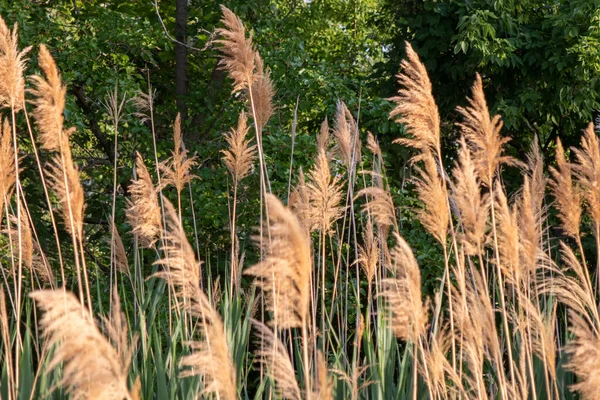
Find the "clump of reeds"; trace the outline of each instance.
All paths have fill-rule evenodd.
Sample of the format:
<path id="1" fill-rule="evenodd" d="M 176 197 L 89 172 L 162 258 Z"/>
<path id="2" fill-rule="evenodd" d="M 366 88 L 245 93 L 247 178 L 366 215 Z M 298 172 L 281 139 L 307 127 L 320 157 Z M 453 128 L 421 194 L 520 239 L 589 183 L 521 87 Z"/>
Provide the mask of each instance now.
<path id="1" fill-rule="evenodd" d="M 165 268 L 154 275 L 164 279 L 173 289 L 179 299 L 178 307 L 199 321 L 199 333 L 202 337 L 201 341 L 192 340 L 187 343 L 193 352 L 181 358 L 180 366 L 187 368 L 182 371 L 181 376 L 203 375 L 204 381 L 203 394 L 215 393 L 221 398 L 229 400 L 237 399 L 236 378 L 235 367 L 231 359 L 231 354 L 227 340 L 226 333 L 221 317 L 200 287 L 200 263 L 196 260 L 195 253 L 187 239 L 179 218 L 171 202 L 165 201 L 165 208 L 167 225 L 164 233 L 163 258 L 154 263 Z"/>

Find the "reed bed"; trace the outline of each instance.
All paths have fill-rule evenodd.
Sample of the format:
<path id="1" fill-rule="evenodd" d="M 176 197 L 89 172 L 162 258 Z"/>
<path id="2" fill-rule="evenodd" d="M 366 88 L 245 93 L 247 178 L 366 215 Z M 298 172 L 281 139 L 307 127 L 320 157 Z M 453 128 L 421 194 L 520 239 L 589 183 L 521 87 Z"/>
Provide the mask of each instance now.
<path id="1" fill-rule="evenodd" d="M 466 106 L 457 108 L 458 156 L 450 166 L 442 148 L 440 119 L 428 72 L 408 42 L 398 78 L 399 88 L 390 117 L 404 126 L 407 134 L 395 142 L 412 149 L 411 182 L 420 201 L 415 214 L 443 263 L 438 276 L 429 277 L 438 289 L 427 296 L 418 260 L 399 225 L 398 191 L 388 184 L 379 139 L 361 128 L 358 116 L 340 101 L 331 126 L 326 119 L 315 137 L 314 163 L 305 173 L 291 162 L 288 198 L 274 191 L 262 137 L 274 109 L 275 84 L 241 20 L 230 10 L 222 6 L 222 28 L 217 30 L 222 67 L 233 81 L 234 92 L 247 104 L 236 125 L 223 135 L 222 161 L 230 176 L 230 250 L 225 274 L 216 281 L 198 246 L 198 233 L 185 230 L 182 205 L 199 165 L 183 143 L 179 116 L 174 120 L 172 155 L 161 161 L 156 150 L 153 88 L 136 96 L 137 115 L 152 127 L 154 154 L 137 153 L 125 212 L 130 231 L 119 233 L 114 200 L 105 245 L 110 256 L 110 285 L 105 288 L 86 251 L 86 195 L 69 139 L 75 130 L 64 126 L 65 89 L 58 66 L 47 47 L 21 49 L 16 25 L 12 30 L 0 17 L 0 233 L 2 245 L 0 297 L 0 396 L 8 400 L 43 398 L 106 399 L 278 398 L 299 399 L 600 399 L 600 146 L 592 124 L 584 131 L 580 147 L 565 150 L 558 139 L 555 160 L 544 160 L 536 139 L 524 161 L 509 156 L 501 116 L 489 114 L 483 78 L 476 74 Z M 41 246 L 28 204 L 28 187 L 19 179 L 26 151 L 35 158 L 56 246 Z M 257 263 L 246 263 L 237 225 L 242 180 L 258 174 L 260 211 L 253 241 Z M 115 133 L 115 151 L 124 99 L 115 91 L 106 102 Z M 519 189 L 508 194 L 503 175 L 508 168 L 518 169 L 523 177 Z M 27 76 L 29 57 L 37 57 L 42 75 Z M 595 251 L 583 247 L 584 234 L 593 237 Z M 118 164 L 114 163 L 114 195 L 117 190 Z"/>

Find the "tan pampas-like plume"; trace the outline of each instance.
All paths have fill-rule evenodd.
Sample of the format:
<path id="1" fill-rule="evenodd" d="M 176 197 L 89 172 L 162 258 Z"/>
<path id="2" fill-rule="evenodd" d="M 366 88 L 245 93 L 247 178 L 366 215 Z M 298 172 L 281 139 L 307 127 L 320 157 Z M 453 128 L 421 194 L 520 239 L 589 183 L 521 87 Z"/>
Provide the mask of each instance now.
<path id="1" fill-rule="evenodd" d="M 582 195 L 580 190 L 573 182 L 573 165 L 566 160 L 564 150 L 560 140 L 558 138 L 556 152 L 556 168 L 550 166 L 550 171 L 552 178 L 549 183 L 550 188 L 555 199 L 555 205 L 558 211 L 558 217 L 561 222 L 561 226 L 566 235 L 576 239 L 580 236 L 580 229 L 582 210 Z"/>
<path id="2" fill-rule="evenodd" d="M 7 119 L 3 119 L 0 123 L 0 221 L 2 221 L 4 214 L 4 206 L 8 204 L 16 179 L 16 172 L 14 152 L 14 147 L 12 143 L 12 132 L 9 123 Z"/>
<path id="3" fill-rule="evenodd" d="M 63 147 L 60 155 L 55 156 L 48 168 L 49 180 L 49 185 L 56 194 L 61 206 L 61 211 L 66 230 L 78 239 L 82 239 L 83 235 L 83 225 L 85 205 L 83 188 L 81 184 L 79 172 L 73 161 L 70 149 L 67 141 L 66 146 Z"/>
<path id="4" fill-rule="evenodd" d="M 570 310 L 571 331 L 575 337 L 568 344 L 566 350 L 570 357 L 566 368 L 574 373 L 579 378 L 577 383 L 573 384 L 571 388 L 579 392 L 583 400 L 595 400 L 600 398 L 600 335 L 597 324 L 592 328 L 587 321 L 576 312 Z"/>
<path id="5" fill-rule="evenodd" d="M 12 246 L 12 257 L 16 260 L 20 255 L 24 266 L 32 273 L 34 247 L 31 226 L 28 219 L 22 204 L 21 205 L 22 211 L 20 221 L 16 215 L 9 215 L 9 222 L 3 232 L 9 236 L 9 239 Z"/>
<path id="6" fill-rule="evenodd" d="M 274 314 L 274 324 L 279 328 L 288 328 L 301 327 L 306 323 L 308 315 L 310 298 L 310 280 L 312 265 L 311 246 L 308 234 L 296 216 L 273 195 L 267 194 L 266 199 L 268 210 L 268 227 L 265 231 L 262 243 L 265 259 L 248 269 L 244 273 L 255 277 L 254 283 L 265 292 L 267 299 L 267 309 Z"/>
<path id="7" fill-rule="evenodd" d="M 503 155 L 503 148 L 510 138 L 500 136 L 500 131 L 503 125 L 501 117 L 497 115 L 490 117 L 484 93 L 482 80 L 479 74 L 476 74 L 476 78 L 472 90 L 472 96 L 468 99 L 470 104 L 466 108 L 458 107 L 457 110 L 463 117 L 463 122 L 458 124 L 471 149 L 473 159 L 477 173 L 483 184 L 490 188 L 497 170 L 502 164 L 513 165 L 518 164 L 512 157 Z"/>
<path id="8" fill-rule="evenodd" d="M 390 98 L 397 105 L 390 114 L 390 118 L 397 118 L 396 121 L 405 124 L 408 132 L 412 137 L 396 139 L 393 143 L 399 143 L 419 150 L 419 154 L 415 158 L 416 162 L 422 153 L 431 152 L 437 157 L 441 155 L 440 138 L 440 122 L 438 109 L 432 94 L 432 87 L 426 70 L 410 43 L 406 42 L 406 52 L 407 58 L 402 61 L 400 65 L 402 71 L 397 77 L 401 88 L 398 92 L 398 96 Z"/>
<path id="9" fill-rule="evenodd" d="M 500 267 L 508 282 L 516 286 L 520 285 L 524 277 L 519 255 L 520 242 L 519 231 L 519 213 L 516 205 L 510 206 L 503 189 L 501 188 L 496 191 L 496 197 L 495 201 L 496 209 L 497 236 L 499 253 Z"/>
<path id="10" fill-rule="evenodd" d="M 166 186 L 169 185 L 173 185 L 176 189 L 178 193 L 181 193 L 185 186 L 187 184 L 197 177 L 190 172 L 193 167 L 197 165 L 196 156 L 188 157 L 187 154 L 187 150 L 184 149 L 181 128 L 181 117 L 178 112 L 174 125 L 174 150 L 171 157 L 159 165 L 159 167 L 164 174 L 162 184 Z"/>
<path id="11" fill-rule="evenodd" d="M 220 151 L 223 153 L 223 160 L 234 181 L 234 185 L 250 173 L 253 162 L 256 157 L 256 145 L 251 145 L 249 140 L 246 137 L 248 132 L 247 117 L 246 112 L 241 112 L 238 121 L 237 127 L 224 135 L 224 137 L 228 145 L 228 149 Z"/>
<path id="12" fill-rule="evenodd" d="M 12 32 L 0 15 L 0 82 L 3 82 L 0 86 L 0 108 L 3 107 L 11 108 L 16 112 L 22 109 L 25 104 L 25 87 L 24 72 L 27 60 L 26 56 L 32 48 L 27 46 L 23 51 L 19 51 L 17 25 L 15 24 Z"/>
<path id="13" fill-rule="evenodd" d="M 274 111 L 273 103 L 273 99 L 275 91 L 270 76 L 270 71 L 264 67 L 262 59 L 257 51 L 255 54 L 255 59 L 256 71 L 251 88 L 252 101 L 249 107 L 254 107 L 254 110 L 250 109 L 249 114 L 256 117 L 257 132 L 261 132 L 271 117 Z"/>
<path id="14" fill-rule="evenodd" d="M 476 255 L 482 251 L 482 247 L 485 242 L 485 237 L 490 203 L 488 194 L 482 194 L 469 150 L 464 139 L 462 138 L 459 159 L 453 170 L 453 179 L 451 200 L 455 204 L 462 227 L 462 232 L 459 236 L 467 255 Z"/>
<path id="15" fill-rule="evenodd" d="M 333 400 L 333 390 L 334 384 L 333 380 L 329 377 L 328 370 L 327 362 L 320 349 L 317 354 L 317 375 L 318 391 L 314 393 L 313 398 L 317 400 Z"/>
<path id="16" fill-rule="evenodd" d="M 181 376 L 203 375 L 204 381 L 203 394 L 216 393 L 221 399 L 232 400 L 237 399 L 236 375 L 222 319 L 200 287 L 200 263 L 196 259 L 194 250 L 188 241 L 178 216 L 173 206 L 169 201 L 165 200 L 166 224 L 164 244 L 162 248 L 164 257 L 154 263 L 165 268 L 154 276 L 164 279 L 173 289 L 180 300 L 178 305 L 190 315 L 199 321 L 199 332 L 202 337 L 201 341 L 191 341 L 187 343 L 192 349 L 192 353 L 182 358 L 180 366 L 188 367 L 182 371 Z"/>
<path id="17" fill-rule="evenodd" d="M 357 193 L 356 197 L 366 196 L 367 200 L 362 207 L 362 211 L 370 215 L 381 230 L 388 233 L 389 227 L 396 227 L 396 216 L 394 203 L 390 193 L 383 188 L 375 186 L 362 189 Z"/>
<path id="18" fill-rule="evenodd" d="M 154 186 L 152 179 L 144 163 L 142 156 L 136 152 L 136 168 L 137 178 L 132 183 L 130 189 L 132 199 L 126 211 L 127 220 L 132 227 L 133 233 L 138 239 L 143 247 L 152 247 L 156 241 L 161 231 L 161 213 L 160 206 L 158 202 L 158 195 L 159 189 Z"/>
<path id="19" fill-rule="evenodd" d="M 298 181 L 291 194 L 288 203 L 289 208 L 293 211 L 304 227 L 310 227 L 317 223 L 317 221 L 313 221 L 314 214 L 311 209 L 310 198 L 304 173 L 301 167 L 298 174 Z"/>
<path id="20" fill-rule="evenodd" d="M 317 151 L 324 150 L 327 154 L 329 151 L 330 139 L 329 124 L 327 118 L 325 118 L 322 123 L 319 132 L 317 136 Z"/>
<path id="21" fill-rule="evenodd" d="M 336 139 L 336 150 L 339 155 L 341 160 L 349 171 L 354 169 L 354 165 L 361 159 L 361 144 L 357 125 L 351 113 L 343 102 L 338 102 L 335 118 L 335 122 L 334 135 Z"/>
<path id="22" fill-rule="evenodd" d="M 109 240 L 108 240 L 111 245 L 113 255 L 115 263 L 116 270 L 130 277 L 131 277 L 131 274 L 128 261 L 127 253 L 121 237 L 117 229 L 112 220 L 108 222 L 111 232 L 111 236 Z"/>
<path id="23" fill-rule="evenodd" d="M 416 190 L 420 200 L 424 203 L 424 208 L 419 211 L 418 216 L 420 221 L 430 234 L 433 235 L 444 247 L 446 244 L 446 239 L 450 216 L 447 204 L 447 187 L 438 172 L 438 165 L 432 153 L 425 151 L 420 157 L 424 164 L 424 168 L 417 168 L 417 176 L 415 179 Z"/>
<path id="24" fill-rule="evenodd" d="M 259 321 L 251 319 L 252 325 L 254 326 L 260 346 L 256 354 L 259 362 L 265 366 L 267 373 L 274 382 L 277 395 L 287 400 L 299 400 L 303 399 L 298 383 L 295 376 L 295 371 L 285 346 L 276 336 L 274 332 L 265 325 Z"/>
<path id="25" fill-rule="evenodd" d="M 585 130 L 581 143 L 581 148 L 573 148 L 576 158 L 576 172 L 578 180 L 583 190 L 582 192 L 587 210 L 594 223 L 596 232 L 595 233 L 598 237 L 600 230 L 600 145 L 597 137 L 594 131 L 594 127 L 591 122 Z"/>
<path id="26" fill-rule="evenodd" d="M 223 38 L 215 42 L 221 44 L 220 50 L 222 54 L 220 63 L 234 81 L 234 92 L 246 89 L 252 84 L 257 76 L 254 74 L 255 68 L 255 53 L 253 49 L 251 37 L 246 38 L 245 28 L 241 20 L 229 9 L 221 4 L 221 10 L 223 14 L 221 22 L 225 27 L 217 29 L 216 33 Z"/>
<path id="27" fill-rule="evenodd" d="M 315 164 L 308 174 L 308 181 L 306 185 L 308 195 L 310 202 L 309 212 L 311 213 L 309 230 L 318 230 L 325 234 L 331 233 L 331 225 L 343 215 L 344 208 L 341 204 L 343 197 L 342 187 L 339 176 L 332 177 L 327 156 L 325 150 L 319 150 Z"/>
<path id="28" fill-rule="evenodd" d="M 63 123 L 64 119 L 63 114 L 65 103 L 66 87 L 62 85 L 61 77 L 55 62 L 47 48 L 40 44 L 39 59 L 40 66 L 44 72 L 46 79 L 39 76 L 32 76 L 35 88 L 30 91 L 36 98 L 31 102 L 36 106 L 34 114 L 40 134 L 40 141 L 43 148 L 56 151 L 60 150 L 67 143 L 68 135 L 63 130 Z"/>
<path id="29" fill-rule="evenodd" d="M 371 132 L 368 132 L 367 139 L 367 147 L 372 154 L 378 156 L 382 156 L 382 152 L 379 144 L 377 140 Z"/>
<path id="30" fill-rule="evenodd" d="M 421 276 L 419 267 L 413 253 L 408 244 L 399 234 L 395 233 L 396 245 L 391 251 L 391 258 L 392 262 L 391 269 L 394 276 L 383 279 L 383 288 L 381 295 L 386 299 L 386 309 L 392 330 L 398 338 L 415 344 L 419 342 L 420 337 L 426 333 L 428 318 L 427 307 L 422 303 L 421 284 Z"/>
<path id="31" fill-rule="evenodd" d="M 39 322 L 43 337 L 47 339 L 47 345 L 51 347 L 56 346 L 53 357 L 47 369 L 52 369 L 64 363 L 62 378 L 59 384 L 74 399 L 132 399 L 127 383 L 129 360 L 125 363 L 116 350 L 102 334 L 86 308 L 82 306 L 73 294 L 61 290 L 47 290 L 31 292 L 30 296 L 44 313 Z"/>
<path id="32" fill-rule="evenodd" d="M 358 245 L 358 253 L 359 257 L 357 261 L 366 275 L 369 286 L 372 284 L 380 259 L 380 251 L 378 243 L 378 239 L 374 232 L 372 220 L 369 218 L 363 233 L 363 245 Z"/>

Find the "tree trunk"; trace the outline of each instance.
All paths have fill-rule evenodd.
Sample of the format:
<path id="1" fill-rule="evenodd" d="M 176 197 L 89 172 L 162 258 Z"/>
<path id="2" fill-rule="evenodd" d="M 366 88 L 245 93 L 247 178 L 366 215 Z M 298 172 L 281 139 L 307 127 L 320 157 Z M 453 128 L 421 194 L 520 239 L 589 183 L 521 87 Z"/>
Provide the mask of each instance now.
<path id="1" fill-rule="evenodd" d="M 184 44 L 186 43 L 187 30 L 188 0 L 176 0 L 176 18 L 175 37 L 177 41 L 175 45 L 176 91 L 176 103 L 178 111 L 181 115 L 181 119 L 185 121 L 187 118 L 187 107 L 186 100 L 188 92 L 187 69 L 187 48 Z"/>

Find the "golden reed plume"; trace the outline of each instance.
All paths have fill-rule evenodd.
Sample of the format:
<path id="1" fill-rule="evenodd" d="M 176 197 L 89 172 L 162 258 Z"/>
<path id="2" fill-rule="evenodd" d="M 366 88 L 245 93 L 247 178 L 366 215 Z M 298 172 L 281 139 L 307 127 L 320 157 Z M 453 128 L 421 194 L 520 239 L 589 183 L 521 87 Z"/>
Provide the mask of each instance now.
<path id="1" fill-rule="evenodd" d="M 415 156 L 415 161 L 419 160 L 420 155 L 430 151 L 437 157 L 441 156 L 440 135 L 440 122 L 438 109 L 432 94 L 432 87 L 426 70 L 410 43 L 406 42 L 406 57 L 400 64 L 402 71 L 397 77 L 401 87 L 397 96 L 390 99 L 397 104 L 390 114 L 390 118 L 396 118 L 397 122 L 406 124 L 408 133 L 413 137 L 397 139 L 394 142 L 419 150 L 419 155 Z"/>
<path id="2" fill-rule="evenodd" d="M 289 328 L 302 327 L 306 322 L 308 317 L 310 297 L 310 281 L 312 265 L 311 246 L 308 234 L 296 216 L 273 195 L 268 194 L 266 198 L 268 210 L 268 228 L 265 232 L 262 242 L 262 250 L 265 255 L 264 260 L 247 269 L 244 273 L 255 277 L 254 283 L 266 293 L 268 310 L 274 314 L 274 325 L 280 328 Z"/>
<path id="3" fill-rule="evenodd" d="M 18 33 L 17 24 L 15 24 L 12 32 L 0 15 L 0 82 L 3 82 L 0 86 L 0 108 L 10 108 L 15 112 L 20 111 L 25 105 L 25 85 L 24 72 L 27 60 L 26 56 L 32 48 L 27 46 L 23 51 L 19 51 L 18 44 Z"/>
<path id="4" fill-rule="evenodd" d="M 132 200 L 128 202 L 129 205 L 126 211 L 126 216 L 129 223 L 132 227 L 132 232 L 138 239 L 141 246 L 149 248 L 153 246 L 157 239 L 161 231 L 161 215 L 160 206 L 158 202 L 158 196 L 159 188 L 156 188 L 140 154 L 136 152 L 136 167 L 137 179 L 133 180 L 130 189 Z"/>
<path id="5" fill-rule="evenodd" d="M 224 137 L 228 145 L 228 150 L 220 150 L 223 154 L 223 160 L 234 181 L 234 185 L 244 178 L 250 173 L 253 162 L 256 157 L 256 145 L 251 145 L 250 140 L 246 139 L 248 131 L 247 118 L 247 114 L 243 112 L 239 115 L 237 127 L 230 130 Z"/>
<path id="6" fill-rule="evenodd" d="M 62 378 L 59 384 L 75 399 L 134 399 L 128 388 L 127 382 L 129 359 L 125 360 L 100 331 L 86 308 L 82 306 L 72 293 L 60 289 L 31 292 L 30 296 L 44 313 L 39 322 L 43 337 L 47 339 L 48 346 L 52 347 L 56 346 L 48 368 L 52 369 L 64 363 Z M 126 354 L 131 354 L 131 350 L 127 348 Z"/>

